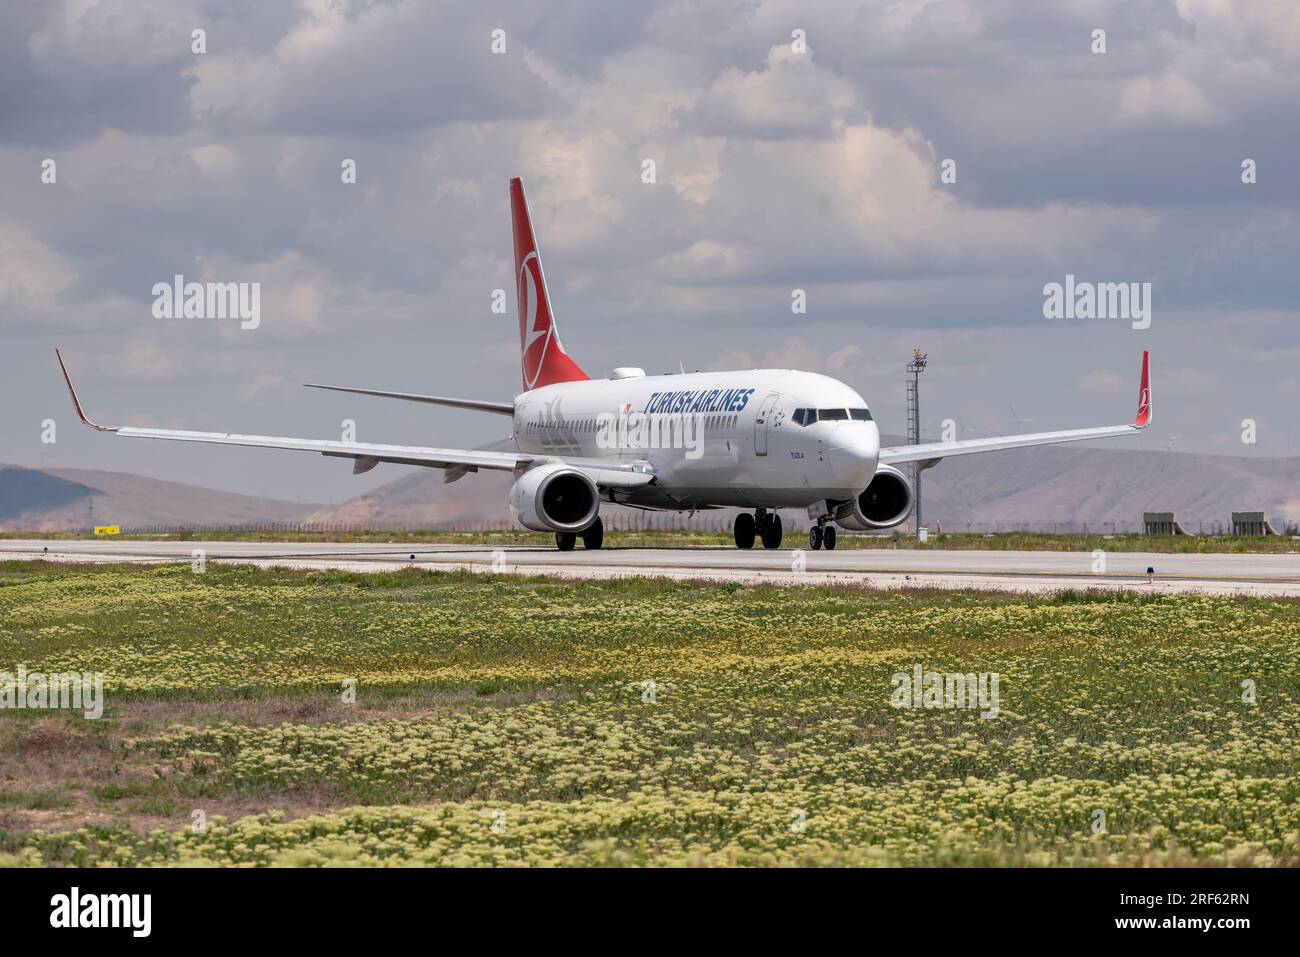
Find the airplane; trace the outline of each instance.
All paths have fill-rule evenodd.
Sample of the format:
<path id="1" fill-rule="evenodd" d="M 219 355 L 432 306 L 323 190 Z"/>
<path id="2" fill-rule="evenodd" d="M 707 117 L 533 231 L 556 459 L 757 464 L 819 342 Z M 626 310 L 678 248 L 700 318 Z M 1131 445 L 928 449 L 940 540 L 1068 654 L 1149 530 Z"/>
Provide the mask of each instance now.
<path id="1" fill-rule="evenodd" d="M 510 471 L 515 479 L 507 500 L 514 519 L 526 529 L 553 533 L 559 550 L 572 550 L 580 537 L 588 550 L 603 546 L 602 503 L 614 503 L 655 510 L 693 511 L 738 506 L 732 535 L 738 548 L 780 548 L 783 536 L 779 508 L 805 509 L 810 520 L 809 547 L 835 549 L 837 528 L 876 532 L 903 524 L 913 510 L 913 487 L 899 466 L 911 463 L 924 470 L 951 456 L 1137 434 L 1151 423 L 1150 355 L 1143 352 L 1137 414 L 1132 424 L 882 447 L 879 430 L 864 398 L 850 386 L 826 375 L 794 370 L 770 369 L 649 375 L 637 367 L 619 367 L 604 378 L 591 379 L 568 353 L 559 336 L 522 181 L 509 181 L 523 390 L 510 401 L 491 401 L 307 383 L 306 387 L 472 410 L 511 418 L 514 450 L 460 449 L 99 425 L 87 418 L 58 348 L 56 354 L 78 418 L 90 428 L 124 437 L 306 451 L 352 460 L 355 475 L 386 462 L 444 469 L 444 483 L 482 469 Z"/>

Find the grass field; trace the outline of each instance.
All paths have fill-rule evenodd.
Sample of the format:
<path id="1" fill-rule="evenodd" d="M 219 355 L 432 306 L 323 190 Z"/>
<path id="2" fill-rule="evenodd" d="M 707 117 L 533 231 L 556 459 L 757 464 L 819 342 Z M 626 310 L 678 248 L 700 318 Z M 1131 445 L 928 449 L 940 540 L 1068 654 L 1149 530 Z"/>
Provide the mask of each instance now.
<path id="1" fill-rule="evenodd" d="M 99 721 L 64 711 L 0 710 L 0 864 L 783 864 L 1298 864 L 1300 859 L 1300 602 L 1066 593 L 1044 597 L 621 580 L 584 582 L 407 571 L 389 574 L 265 571 L 223 566 L 99 567 L 0 563 L 0 670 L 103 672 L 108 706 Z M 973 709 L 893 707 L 894 674 L 926 671 L 998 674 L 1001 713 L 986 721 Z M 1255 704 L 1244 701 L 1243 682 L 1254 682 Z"/>
<path id="2" fill-rule="evenodd" d="M 1289 535 L 1250 537 L 1107 535 L 1088 535 L 1009 532 L 994 534 L 932 534 L 924 545 L 910 533 L 873 535 L 840 532 L 837 545 L 838 549 L 880 549 L 963 550 L 976 549 L 1092 552 L 1097 549 L 1119 552 L 1195 553 L 1300 553 L 1300 542 Z M 122 540 L 321 542 L 364 542 L 413 544 L 554 545 L 553 534 L 522 531 L 480 532 L 426 531 L 324 531 L 316 532 L 272 531 L 258 532 L 221 530 L 147 534 L 122 533 Z M 605 548 L 735 547 L 731 534 L 689 530 L 605 533 Z M 91 532 L 0 532 L 0 539 L 88 540 L 97 537 Z M 802 531 L 787 529 L 786 546 L 799 547 L 807 541 Z"/>

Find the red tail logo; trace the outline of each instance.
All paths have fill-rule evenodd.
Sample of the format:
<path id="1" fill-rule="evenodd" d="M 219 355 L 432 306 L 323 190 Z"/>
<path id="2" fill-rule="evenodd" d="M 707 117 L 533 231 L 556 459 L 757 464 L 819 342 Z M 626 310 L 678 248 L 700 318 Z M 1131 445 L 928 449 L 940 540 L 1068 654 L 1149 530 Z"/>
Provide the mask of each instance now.
<path id="1" fill-rule="evenodd" d="M 529 390 L 560 382 L 582 380 L 589 378 L 566 353 L 555 326 L 545 279 L 521 179 L 515 178 L 510 181 L 511 206 L 517 289 L 517 301 L 520 324 L 522 375 L 524 389 Z"/>

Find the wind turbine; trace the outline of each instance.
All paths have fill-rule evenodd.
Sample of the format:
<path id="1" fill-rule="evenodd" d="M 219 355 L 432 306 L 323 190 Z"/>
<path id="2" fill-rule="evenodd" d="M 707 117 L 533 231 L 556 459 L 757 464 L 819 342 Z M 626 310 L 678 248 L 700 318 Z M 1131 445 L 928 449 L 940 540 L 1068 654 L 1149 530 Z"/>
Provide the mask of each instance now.
<path id="1" fill-rule="evenodd" d="M 1029 418 L 1021 418 L 1016 412 L 1013 405 L 1009 405 L 1012 415 L 1016 422 L 1018 431 L 1023 431 L 1024 424 L 1035 421 L 1035 419 Z"/>
<path id="2" fill-rule="evenodd" d="M 961 424 L 961 420 L 951 417 L 947 417 L 941 421 L 947 422 L 950 418 L 958 427 L 958 433 L 973 432 L 976 430 L 972 427 Z M 921 429 L 921 434 L 925 435 L 935 418 L 929 416 Z"/>

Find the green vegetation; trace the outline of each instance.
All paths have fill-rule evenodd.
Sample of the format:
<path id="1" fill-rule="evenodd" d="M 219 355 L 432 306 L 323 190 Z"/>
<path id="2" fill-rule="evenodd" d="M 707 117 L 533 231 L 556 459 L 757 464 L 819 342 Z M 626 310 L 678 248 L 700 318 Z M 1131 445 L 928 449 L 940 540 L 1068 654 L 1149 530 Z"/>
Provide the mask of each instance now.
<path id="1" fill-rule="evenodd" d="M 1300 602 L 1080 593 L 1046 596 L 801 587 L 773 588 L 643 579 L 581 581 L 408 571 L 372 574 L 272 571 L 230 566 L 78 567 L 33 562 L 0 564 L 0 670 L 104 672 L 108 707 L 98 722 L 65 712 L 0 711 L 0 863 L 153 865 L 180 862 L 246 864 L 1296 864 L 1300 854 Z M 984 721 L 976 709 L 893 708 L 893 675 L 925 671 L 999 674 L 1000 715 Z"/>

